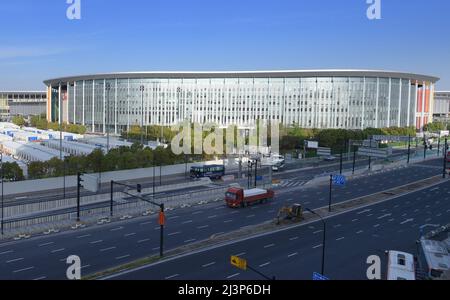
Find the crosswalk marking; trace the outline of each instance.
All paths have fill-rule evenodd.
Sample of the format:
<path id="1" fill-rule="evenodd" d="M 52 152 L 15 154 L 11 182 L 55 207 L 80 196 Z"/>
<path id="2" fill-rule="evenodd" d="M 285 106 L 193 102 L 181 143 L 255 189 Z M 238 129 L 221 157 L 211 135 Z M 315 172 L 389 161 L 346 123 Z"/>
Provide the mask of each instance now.
<path id="1" fill-rule="evenodd" d="M 281 187 L 287 188 L 290 187 L 297 187 L 302 186 L 306 184 L 306 181 L 296 180 L 285 180 L 287 181 L 283 181 L 278 185 Z"/>

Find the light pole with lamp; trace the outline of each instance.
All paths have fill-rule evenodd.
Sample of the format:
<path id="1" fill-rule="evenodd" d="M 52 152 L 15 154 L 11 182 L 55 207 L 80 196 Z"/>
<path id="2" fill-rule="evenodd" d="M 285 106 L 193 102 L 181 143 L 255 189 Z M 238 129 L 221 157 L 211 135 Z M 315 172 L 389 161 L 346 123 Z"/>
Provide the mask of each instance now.
<path id="1" fill-rule="evenodd" d="M 324 219 L 319 214 L 308 208 L 306 208 L 304 209 L 318 217 L 319 217 L 323 224 L 323 241 L 322 246 L 323 244 L 322 258 L 321 275 L 324 276 L 325 266 L 325 256 L 326 238 L 326 223 Z"/>

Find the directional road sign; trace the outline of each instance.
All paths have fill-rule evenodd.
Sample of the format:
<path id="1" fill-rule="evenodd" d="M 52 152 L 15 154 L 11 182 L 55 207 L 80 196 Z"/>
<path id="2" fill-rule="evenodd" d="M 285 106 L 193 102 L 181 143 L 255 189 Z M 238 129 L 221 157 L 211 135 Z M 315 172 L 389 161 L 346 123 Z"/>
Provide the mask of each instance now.
<path id="1" fill-rule="evenodd" d="M 334 175 L 333 178 L 333 183 L 336 185 L 341 186 L 345 186 L 346 184 L 346 177 L 342 175 Z"/>

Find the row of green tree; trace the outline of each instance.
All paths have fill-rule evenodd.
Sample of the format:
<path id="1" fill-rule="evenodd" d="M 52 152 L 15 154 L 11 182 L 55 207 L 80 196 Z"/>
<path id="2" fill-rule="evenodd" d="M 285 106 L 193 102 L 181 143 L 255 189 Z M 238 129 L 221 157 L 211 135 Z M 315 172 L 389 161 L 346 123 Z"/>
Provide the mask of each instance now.
<path id="1" fill-rule="evenodd" d="M 303 149 L 303 147 L 305 140 L 311 140 L 318 141 L 321 147 L 327 147 L 340 152 L 341 148 L 345 148 L 349 140 L 365 140 L 369 138 L 373 135 L 412 136 L 416 136 L 416 128 L 412 127 L 403 128 L 395 127 L 381 129 L 369 128 L 362 130 L 330 129 L 319 130 L 317 129 L 305 129 L 297 127 L 293 127 L 289 128 L 283 128 L 281 134 L 280 148 L 282 152 L 291 151 L 295 149 Z"/>
<path id="2" fill-rule="evenodd" d="M 40 115 L 42 116 L 32 116 L 30 121 L 30 125 L 38 129 L 45 130 L 50 130 L 59 131 L 60 129 L 60 124 L 58 123 L 52 122 L 48 122 L 44 115 Z M 63 131 L 76 134 L 85 134 L 87 131 L 86 127 L 82 125 L 72 124 L 63 123 L 62 125 L 61 123 L 62 129 Z"/>
<path id="3" fill-rule="evenodd" d="M 11 122 L 20 127 L 25 126 L 31 126 L 41 130 L 50 130 L 59 131 L 60 127 L 59 123 L 52 122 L 48 122 L 45 115 L 31 116 L 29 123 L 23 116 L 14 116 Z M 72 124 L 63 123 L 61 126 L 63 131 L 76 134 L 85 134 L 87 131 L 86 127 L 82 125 Z"/>
<path id="4" fill-rule="evenodd" d="M 20 181 L 25 179 L 24 175 L 22 170 L 16 162 L 11 163 L 7 162 L 2 164 L 2 169 L 1 171 L 3 175 L 3 179 L 6 181 Z"/>
<path id="5" fill-rule="evenodd" d="M 185 156 L 177 156 L 171 151 L 170 147 L 165 149 L 160 147 L 155 150 L 149 148 L 145 148 L 137 143 L 130 147 L 123 147 L 111 150 L 106 154 L 100 149 L 96 150 L 89 155 L 85 156 L 74 156 L 68 157 L 65 161 L 55 158 L 46 162 L 30 162 L 28 169 L 29 179 L 38 179 L 55 177 L 59 177 L 64 175 L 75 175 L 79 172 L 86 173 L 93 173 L 134 169 L 141 168 L 146 168 L 154 166 L 169 165 L 185 162 Z"/>

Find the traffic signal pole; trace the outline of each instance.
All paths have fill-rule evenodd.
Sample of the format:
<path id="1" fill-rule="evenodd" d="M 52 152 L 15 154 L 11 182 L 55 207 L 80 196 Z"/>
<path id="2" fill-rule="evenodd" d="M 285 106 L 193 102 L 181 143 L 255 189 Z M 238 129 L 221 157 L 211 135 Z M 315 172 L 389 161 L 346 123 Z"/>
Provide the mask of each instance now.
<path id="1" fill-rule="evenodd" d="M 77 222 L 80 222 L 80 197 L 81 181 L 81 175 L 82 175 L 79 171 L 77 174 Z"/>
<path id="2" fill-rule="evenodd" d="M 332 193 L 333 179 L 333 175 L 330 175 L 330 181 L 329 196 L 329 210 L 330 214 L 332 210 L 331 205 L 332 207 Z"/>
<path id="3" fill-rule="evenodd" d="M 447 166 L 448 150 L 448 141 L 446 137 L 445 141 L 444 154 L 444 162 L 443 177 L 445 180 L 447 173 Z"/>

